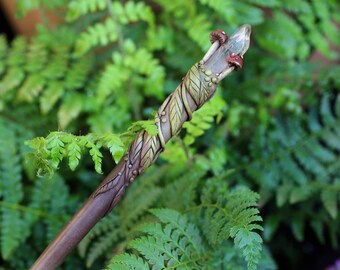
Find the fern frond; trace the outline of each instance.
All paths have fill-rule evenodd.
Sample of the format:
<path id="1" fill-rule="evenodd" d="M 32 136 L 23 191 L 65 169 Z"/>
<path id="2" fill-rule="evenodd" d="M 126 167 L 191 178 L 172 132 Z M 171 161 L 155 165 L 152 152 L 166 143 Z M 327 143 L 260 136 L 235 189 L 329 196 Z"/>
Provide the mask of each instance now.
<path id="1" fill-rule="evenodd" d="M 47 227 L 47 235 L 46 244 L 51 242 L 61 229 L 64 225 L 66 221 L 70 219 L 70 217 L 67 213 L 67 209 L 69 197 L 69 193 L 68 188 L 62 178 L 55 173 L 54 179 L 50 180 L 44 180 L 52 182 L 51 187 L 51 196 L 48 201 L 47 211 L 49 215 L 59 217 L 56 219 L 45 219 L 45 223 Z"/>
<path id="2" fill-rule="evenodd" d="M 87 257 L 86 264 L 90 266 L 94 262 L 96 258 L 108 251 L 108 249 L 112 247 L 112 245 L 120 239 L 122 233 L 119 228 L 120 220 L 118 215 L 112 213 L 106 218 L 101 220 L 86 236 L 79 244 L 78 249 L 80 256 L 84 258 L 87 253 L 92 254 L 91 257 Z M 102 247 L 101 244 L 104 238 L 105 242 Z M 109 241 L 111 244 L 107 244 Z"/>
<path id="3" fill-rule="evenodd" d="M 17 152 L 16 135 L 11 124 L 0 118 L 0 130 L 1 128 L 0 137 L 0 183 L 1 197 L 3 202 L 11 204 L 19 204 L 23 198 L 23 189 L 21 179 L 21 166 L 20 157 Z M 21 242 L 21 231 L 23 230 L 24 224 L 20 212 L 10 208 L 4 207 L 0 207 L 1 215 L 1 254 L 4 259 L 8 259 Z"/>
<path id="4" fill-rule="evenodd" d="M 42 74 L 46 79 L 47 80 L 57 80 L 62 78 L 65 74 L 67 70 L 68 66 L 68 62 L 70 55 L 69 48 L 65 46 L 61 46 L 54 49 L 52 53 L 51 52 L 49 64 L 45 67 L 42 73 Z"/>
<path id="5" fill-rule="evenodd" d="M 153 95 L 159 98 L 163 98 L 163 93 L 160 91 L 162 87 L 165 75 L 164 68 L 160 65 L 158 60 L 154 58 L 154 56 L 144 48 L 137 48 L 136 44 L 130 39 L 126 39 L 122 45 L 124 51 L 124 55 L 115 51 L 112 56 L 114 63 L 119 67 L 121 67 L 123 72 L 127 72 L 126 69 L 128 69 L 131 75 L 129 75 L 135 77 L 138 75 L 147 76 L 147 80 L 145 82 L 144 89 L 143 89 L 146 95 Z M 138 79 L 139 82 L 143 80 Z"/>
<path id="6" fill-rule="evenodd" d="M 141 120 L 133 123 L 132 124 L 128 129 L 128 133 L 137 133 L 142 130 L 145 130 L 149 135 L 153 136 L 157 135 L 158 131 L 157 127 L 154 123 L 153 121 L 147 120 Z"/>
<path id="7" fill-rule="evenodd" d="M 39 74 L 38 74 L 30 76 L 28 79 L 25 80 L 23 84 L 18 90 L 16 99 L 20 102 L 24 101 L 31 102 L 41 93 L 44 87 L 45 82 L 44 78 Z"/>
<path id="8" fill-rule="evenodd" d="M 132 124 L 126 133 L 118 134 L 90 134 L 83 136 L 78 136 L 63 132 L 51 132 L 46 138 L 38 137 L 25 143 L 36 151 L 28 154 L 37 168 L 39 175 L 43 175 L 48 174 L 52 175 L 53 171 L 57 169 L 61 161 L 68 156 L 70 169 L 74 170 L 77 166 L 84 150 L 89 149 L 89 152 L 95 165 L 95 169 L 98 173 L 102 173 L 101 168 L 102 160 L 103 156 L 100 150 L 101 146 L 109 149 L 115 161 L 118 162 L 126 151 L 130 143 L 140 131 L 144 130 L 151 135 L 157 135 L 158 130 L 154 122 L 150 120 L 148 121 L 138 121 Z"/>
<path id="9" fill-rule="evenodd" d="M 114 256 L 109 265 L 109 269 L 113 268 L 117 265 L 123 265 L 127 269 L 135 269 L 134 265 L 147 265 L 153 269 L 192 269 L 210 267 L 213 262 L 209 259 L 220 249 L 222 244 L 230 237 L 234 238 L 235 245 L 241 249 L 243 258 L 247 261 L 248 269 L 255 269 L 261 257 L 262 243 L 262 238 L 254 231 L 263 229 L 257 222 L 262 221 L 258 211 L 255 207 L 259 196 L 245 188 L 237 188 L 231 191 L 227 191 L 225 183 L 216 179 L 216 181 L 208 181 L 204 193 L 199 204 L 186 210 L 200 210 L 196 218 L 194 223 L 189 219 L 189 215 L 183 215 L 176 211 L 171 209 L 155 209 L 149 211 L 160 220 L 160 223 L 149 222 L 138 226 L 138 230 L 146 234 L 130 242 L 129 246 L 138 252 L 138 257 L 124 255 L 122 262 L 120 256 Z M 223 260 L 215 267 L 219 268 L 224 264 Z M 199 228 L 203 229 L 205 237 L 204 238 Z M 211 244 L 207 245 L 205 239 Z M 222 185 L 223 189 L 217 189 Z"/>
<path id="10" fill-rule="evenodd" d="M 130 229 L 134 230 L 141 218 L 147 214 L 147 211 L 158 203 L 159 199 L 162 194 L 162 190 L 157 184 L 164 176 L 167 170 L 167 166 L 161 166 L 163 167 L 153 168 L 149 170 L 142 176 L 140 180 L 133 184 L 126 194 L 119 210 L 120 221 L 124 228 L 124 233 L 127 233 Z M 146 193 L 149 196 L 145 196 Z"/>
<path id="11" fill-rule="evenodd" d="M 64 84 L 66 89 L 71 91 L 75 89 L 81 89 L 85 84 L 87 82 L 89 73 L 91 69 L 92 63 L 91 59 L 87 57 L 83 57 L 75 61 L 71 62 L 68 68 L 64 78 L 65 80 Z"/>
<path id="12" fill-rule="evenodd" d="M 150 268 L 147 262 L 146 262 L 141 258 L 131 254 L 119 254 L 121 255 L 114 256 L 109 264 L 105 269 L 120 270 L 140 269 L 141 270 L 150 270 Z"/>
<path id="13" fill-rule="evenodd" d="M 120 89 L 123 85 L 129 78 L 131 74 L 130 73 L 129 69 L 128 69 L 121 65 L 113 64 L 108 64 L 105 68 L 101 75 L 98 83 L 97 92 L 98 97 L 103 100 L 107 98 L 108 96 L 116 93 L 118 89 Z"/>
<path id="14" fill-rule="evenodd" d="M 275 194 L 277 206 L 286 210 L 288 204 L 296 204 L 309 201 L 310 211 L 302 211 L 298 207 L 289 221 L 294 234 L 298 240 L 302 240 L 304 236 L 304 226 L 307 220 L 312 217 L 315 210 L 328 216 L 329 219 L 322 217 L 325 227 L 330 228 L 330 224 L 336 220 L 338 215 L 337 205 L 339 201 L 338 195 L 340 190 L 339 183 L 337 179 L 337 172 L 340 168 L 340 160 L 338 155 L 340 135 L 339 129 L 340 121 L 338 110 L 340 106 L 339 95 L 333 95 L 325 93 L 321 97 L 320 102 L 310 107 L 308 117 L 304 119 L 279 116 L 274 121 L 275 128 L 271 131 L 259 131 L 252 143 L 252 151 L 255 162 L 243 166 L 249 178 L 258 182 L 261 188 L 263 196 L 269 198 Z M 320 225 L 313 224 L 313 228 L 321 240 Z M 276 222 L 285 222 L 285 217 L 279 217 Z M 325 211 L 320 211 L 320 205 L 324 205 Z M 261 160 L 256 160 L 256 156 L 261 156 Z M 278 227 L 274 226 L 274 231 Z"/>
<path id="15" fill-rule="evenodd" d="M 86 257 L 86 265 L 89 269 L 90 268 L 96 259 L 106 253 L 110 249 L 117 240 L 119 236 L 119 228 L 117 227 L 111 227 L 111 229 L 97 239 L 96 240 L 91 246 Z"/>
<path id="16" fill-rule="evenodd" d="M 105 46 L 110 42 L 114 42 L 118 40 L 119 36 L 118 35 L 118 27 L 116 22 L 112 18 L 108 18 L 102 23 L 98 23 L 94 25 L 89 27 L 86 32 L 82 32 L 77 40 L 75 47 L 75 53 L 77 56 L 81 56 L 89 50 L 100 45 Z"/>
<path id="17" fill-rule="evenodd" d="M 195 205 L 195 201 L 197 198 L 197 188 L 201 179 L 207 172 L 203 169 L 201 170 L 193 171 L 191 170 L 180 177 L 173 182 L 168 184 L 165 189 L 163 197 L 164 202 L 166 202 L 166 205 L 178 211 L 183 211 Z"/>
<path id="18" fill-rule="evenodd" d="M 225 109 L 226 104 L 222 97 L 216 96 L 210 100 L 206 105 L 199 110 L 194 113 L 191 121 L 183 123 L 183 127 L 187 132 L 184 141 L 187 145 L 194 143 L 195 139 L 205 133 L 203 132 L 210 128 L 215 118 L 213 117 L 217 117 L 217 122 L 221 116 L 222 112 L 224 107 Z"/>
<path id="19" fill-rule="evenodd" d="M 335 219 L 337 218 L 338 210 L 338 205 L 340 200 L 338 195 L 339 195 L 340 190 L 324 189 L 321 193 L 321 199 L 324 205 L 324 206 L 333 219 Z M 338 180 L 337 182 L 339 183 L 340 181 Z"/>
<path id="20" fill-rule="evenodd" d="M 101 9 L 106 9 L 108 17 L 106 18 L 104 22 L 99 22 L 89 27 L 83 32 L 82 32 L 75 45 L 75 55 L 82 55 L 92 48 L 99 46 L 104 46 L 122 39 L 120 36 L 122 33 L 121 29 L 122 25 L 144 21 L 148 24 L 148 31 L 154 31 L 155 25 L 155 20 L 154 15 L 149 6 L 146 5 L 142 2 L 138 2 L 128 1 L 124 4 L 117 1 L 111 2 L 107 1 L 103 3 L 97 0 L 89 4 L 76 4 L 75 1 L 71 2 L 69 6 L 71 13 L 69 17 L 73 19 L 78 17 L 81 13 L 86 14 L 89 10 L 89 6 L 92 12 L 96 10 L 96 8 Z"/>
<path id="21" fill-rule="evenodd" d="M 198 261 L 204 257 L 204 250 L 197 227 L 188 221 L 186 217 L 173 210 L 167 209 L 156 209 L 151 212 L 158 217 L 164 225 L 164 228 L 159 224 L 147 224 L 141 227 L 141 231 L 145 232 L 150 236 L 143 236 L 130 242 L 130 246 L 138 251 L 144 258 L 152 268 L 163 269 L 191 269 L 191 267 L 198 267 Z M 115 261 L 115 256 L 108 267 L 113 267 L 120 262 L 119 261 Z M 129 269 L 134 269 L 130 267 L 131 263 L 129 263 Z"/>
<path id="22" fill-rule="evenodd" d="M 97 0 L 83 1 L 76 0 L 68 2 L 68 5 L 66 19 L 69 21 L 73 21 L 84 15 L 102 10 L 105 10 L 107 7 L 107 3 L 109 3 L 105 0 Z"/>
<path id="23" fill-rule="evenodd" d="M 256 207 L 259 196 L 246 188 L 240 187 L 228 192 L 225 198 L 224 192 L 226 187 L 220 181 L 214 184 L 211 180 L 204 191 L 201 200 L 201 204 L 197 207 L 202 210 L 203 220 L 202 226 L 208 240 L 211 245 L 216 245 L 230 237 L 234 238 L 235 243 L 242 251 L 243 255 L 247 262 L 248 269 L 256 269 L 256 266 L 261 256 L 262 244 L 262 239 L 255 230 L 262 230 L 262 226 L 257 223 L 263 220 L 259 215 L 259 211 Z M 216 222 L 211 222 L 212 219 Z M 216 186 L 221 185 L 222 187 Z"/>

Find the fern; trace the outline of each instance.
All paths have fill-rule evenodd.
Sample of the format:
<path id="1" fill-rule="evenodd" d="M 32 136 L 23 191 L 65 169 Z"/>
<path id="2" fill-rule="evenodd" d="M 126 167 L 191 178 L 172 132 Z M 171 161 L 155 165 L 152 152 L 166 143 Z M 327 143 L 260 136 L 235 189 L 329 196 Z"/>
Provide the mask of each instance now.
<path id="1" fill-rule="evenodd" d="M 73 170 L 78 166 L 82 153 L 85 149 L 89 149 L 89 153 L 95 165 L 95 169 L 98 173 L 102 173 L 101 167 L 103 155 L 100 150 L 101 146 L 107 148 L 111 153 L 113 158 L 117 162 L 121 159 L 130 143 L 141 130 L 145 130 L 152 136 L 156 135 L 158 131 L 153 121 L 140 121 L 135 123 L 124 133 L 119 135 L 115 134 L 90 134 L 83 136 L 78 136 L 63 132 L 51 132 L 46 138 L 42 137 L 38 137 L 32 140 L 26 142 L 26 144 L 35 150 L 35 152 L 29 153 L 27 157 L 33 161 L 38 172 L 38 175 L 52 174 L 58 168 L 61 161 L 66 157 L 68 157 L 68 164 L 71 170 Z"/>
<path id="2" fill-rule="evenodd" d="M 285 267 L 300 268 L 305 255 L 292 239 L 291 234 L 299 241 L 312 241 L 318 255 L 324 254 L 318 245 L 327 246 L 327 256 L 332 253 L 330 245 L 337 247 L 339 238 L 339 178 L 336 173 L 339 169 L 339 104 L 335 96 L 325 94 L 330 91 L 339 92 L 339 68 L 331 62 L 322 68 L 318 62 L 309 62 L 316 49 L 331 60 L 339 57 L 332 44 L 339 45 L 336 23 L 340 21 L 337 1 L 281 1 L 275 0 L 217 1 L 205 0 L 195 1 L 165 0 L 143 1 L 91 0 L 87 1 L 43 0 L 26 0 L 17 2 L 16 14 L 21 16 L 37 8 L 42 22 L 37 28 L 37 33 L 28 41 L 19 36 L 9 43 L 4 36 L 0 36 L 0 214 L 1 266 L 6 269 L 28 269 L 52 237 L 97 185 L 100 179 L 93 168 L 93 161 L 98 172 L 110 169 L 111 159 L 105 160 L 109 152 L 118 163 L 128 144 L 140 129 L 157 132 L 152 122 L 132 124 L 137 120 L 147 119 L 157 108 L 166 95 L 175 89 L 190 66 L 201 58 L 209 43 L 209 32 L 220 28 L 230 34 L 239 24 L 250 23 L 253 28 L 253 42 L 245 57 L 245 68 L 239 73 L 233 73 L 222 85 L 219 97 L 194 115 L 191 123 L 186 124 L 183 136 L 170 141 L 151 172 L 131 185 L 115 212 L 101 222 L 80 246 L 80 257 L 73 253 L 61 269 L 103 268 L 113 254 L 118 254 L 115 269 L 152 269 L 136 243 L 133 248 L 127 243 L 142 236 L 143 253 L 153 255 L 144 246 L 151 241 L 169 252 L 174 260 L 181 260 L 175 249 L 185 245 L 171 233 L 169 242 L 161 242 L 155 235 L 167 236 L 165 228 L 177 226 L 167 220 L 161 221 L 149 213 L 150 208 L 166 209 L 185 223 L 180 233 L 175 229 L 170 230 L 188 239 L 187 228 L 196 227 L 204 252 L 201 257 L 193 257 L 194 269 L 243 269 L 256 265 L 261 245 L 256 229 L 251 226 L 258 224 L 255 203 L 258 199 L 252 192 L 234 187 L 239 184 L 248 187 L 262 195 L 258 205 L 265 221 L 263 235 L 270 252 L 284 256 L 297 263 Z M 276 269 L 264 244 L 262 255 L 257 269 Z M 23 159 L 30 150 L 23 142 L 36 137 L 33 143 L 36 150 L 28 159 Z M 39 174 L 54 174 L 51 179 L 37 178 L 33 162 L 37 164 Z M 55 16 L 61 16 L 58 24 L 48 25 L 50 11 Z M 288 252 L 281 248 L 288 240 L 292 248 Z M 204 206 L 203 199 L 220 208 Z M 143 222 L 146 232 L 137 232 Z M 311 227 L 320 243 L 309 233 Z M 62 170 L 65 162 L 72 171 Z M 166 246 L 175 242 L 178 246 Z M 61 173 L 54 173 L 58 167 Z"/>
<path id="3" fill-rule="evenodd" d="M 109 3 L 105 0 L 93 0 L 85 2 L 79 1 L 70 1 L 68 5 L 68 9 L 67 18 L 70 21 L 74 20 L 78 18 L 91 12 L 95 12 L 99 10 L 103 10 L 107 8 L 107 3 Z"/>
<path id="4" fill-rule="evenodd" d="M 188 145 L 192 144 L 196 138 L 204 134 L 204 131 L 210 128 L 215 116 L 217 116 L 217 121 L 219 121 L 222 115 L 222 111 L 226 104 L 222 98 L 217 96 L 210 101 L 201 109 L 193 114 L 193 119 L 189 122 L 185 122 L 183 126 L 187 133 L 183 141 Z"/>
<path id="5" fill-rule="evenodd" d="M 313 213 L 313 208 L 321 202 L 326 210 L 322 215 L 327 213 L 335 222 L 338 216 L 337 212 L 338 196 L 340 188 L 336 175 L 340 165 L 338 153 L 339 129 L 339 96 L 324 94 L 320 102 L 319 115 L 317 111 L 317 106 L 311 107 L 308 119 L 291 119 L 279 116 L 276 120 L 274 131 L 266 133 L 259 131 L 252 144 L 252 152 L 254 156 L 265 153 L 265 159 L 256 160 L 250 165 L 245 165 L 244 167 L 249 176 L 261 185 L 262 196 L 268 199 L 275 193 L 277 206 L 286 208 L 288 204 L 295 204 L 308 201 L 311 207 L 310 212 L 306 211 L 300 214 L 300 219 L 296 215 L 292 224 L 292 231 L 300 242 L 303 238 L 305 219 Z M 320 235 L 319 228 L 312 225 L 316 233 Z M 327 218 L 321 217 L 326 222 Z M 273 230 L 278 229 L 274 225 Z M 334 109 L 330 108 L 333 103 Z"/>
<path id="6" fill-rule="evenodd" d="M 140 253 L 148 264 L 152 266 L 153 269 L 188 269 L 199 266 L 198 262 L 204 255 L 204 250 L 201 241 L 198 229 L 195 225 L 190 223 L 186 218 L 174 210 L 162 209 L 155 210 L 151 212 L 159 218 L 164 225 L 164 228 L 159 224 L 146 224 L 139 228 L 143 232 L 147 233 L 150 236 L 145 236 L 131 241 L 129 245 Z M 117 258 L 113 258 L 109 266 L 109 269 L 115 269 L 115 265 L 124 264 L 129 267 L 126 269 L 134 269 L 136 264 L 139 270 L 148 266 L 141 260 L 136 260 L 136 258 L 132 256 L 128 258 L 122 256 Z"/>
<path id="7" fill-rule="evenodd" d="M 207 186 L 207 189 L 203 192 L 202 203 L 199 207 L 203 209 L 203 217 L 204 221 L 203 226 L 205 232 L 211 245 L 215 245 L 230 237 L 234 238 L 235 245 L 241 249 L 244 257 L 248 264 L 248 269 L 256 269 L 256 265 L 261 257 L 262 241 L 261 237 L 255 232 L 252 230 L 262 230 L 262 227 L 256 223 L 263 220 L 258 215 L 259 211 L 255 208 L 256 202 L 259 198 L 257 194 L 243 188 L 236 189 L 229 192 L 226 198 L 222 194 L 226 187 L 217 190 L 217 183 L 211 184 Z M 212 224 L 211 220 L 217 221 Z"/>
<path id="8" fill-rule="evenodd" d="M 0 84 L 0 96 L 9 101 L 33 103 L 37 98 L 40 101 L 42 113 L 46 113 L 50 111 L 66 90 L 71 92 L 83 86 L 89 73 L 89 65 L 90 63 L 88 58 L 84 58 L 80 60 L 71 60 L 70 52 L 70 48 L 66 46 L 61 46 L 53 49 L 53 51 L 49 51 L 47 47 L 40 42 L 36 41 L 28 46 L 23 39 L 19 38 L 13 42 L 11 50 L 6 62 L 7 71 L 3 76 L 2 82 Z M 59 122 L 61 127 L 66 127 L 80 112 L 83 108 L 79 102 L 75 101 L 75 95 L 69 94 L 64 98 L 65 102 L 61 107 L 59 113 Z M 24 63 L 25 69 L 20 68 Z M 46 61 L 49 57 L 51 61 Z M 63 83 L 59 82 L 63 78 Z"/>
<path id="9" fill-rule="evenodd" d="M 187 206 L 185 215 L 170 209 L 160 209 L 151 211 L 162 223 L 146 223 L 139 226 L 138 230 L 146 234 L 130 242 L 129 247 L 138 251 L 138 257 L 131 255 L 119 255 L 114 257 L 109 265 L 109 269 L 117 267 L 124 267 L 121 269 L 141 269 L 146 267 L 162 269 L 192 269 L 209 267 L 209 258 L 218 251 L 221 245 L 230 237 L 234 238 L 236 246 L 242 250 L 243 257 L 248 263 L 248 269 L 255 269 L 261 257 L 262 239 L 254 230 L 262 230 L 261 226 L 256 223 L 261 220 L 255 207 L 258 195 L 244 188 L 237 188 L 226 192 L 227 186 L 219 179 L 211 179 L 206 183 L 201 200 L 197 202 L 196 196 L 183 196 L 191 199 Z M 167 196 L 176 198 L 170 205 L 176 206 L 183 195 L 175 189 L 180 187 L 179 183 L 187 183 L 187 176 L 179 180 L 168 186 L 172 193 Z M 192 192 L 196 193 L 198 189 L 197 184 L 193 184 Z M 203 176 L 195 175 L 197 180 Z M 223 189 L 217 189 L 220 185 Z M 222 260 L 221 265 L 225 262 Z"/>
<path id="10" fill-rule="evenodd" d="M 1 150 L 0 154 L 1 162 L 0 172 L 1 174 L 1 196 L 4 202 L 10 204 L 16 204 L 22 201 L 23 195 L 23 189 L 21 180 L 20 165 L 20 156 L 17 155 L 17 146 L 13 129 L 5 128 L 5 124 L 2 120 L 0 124 L 2 132 L 0 136 Z M 21 242 L 21 231 L 24 225 L 22 221 L 20 213 L 11 208 L 1 207 L 1 251 L 3 258 L 8 259 Z"/>
<path id="11" fill-rule="evenodd" d="M 162 223 L 147 223 L 139 227 L 140 231 L 147 234 L 130 242 L 129 246 L 138 251 L 140 257 L 121 255 L 113 257 L 108 267 L 111 269 L 123 265 L 126 269 L 130 269 L 150 267 L 160 269 L 192 269 L 205 267 L 206 261 L 211 251 L 211 246 L 204 244 L 204 238 L 197 225 L 191 223 L 186 215 L 181 215 L 178 211 L 167 209 L 156 209 L 151 211 Z M 260 236 L 251 230 L 258 229 L 262 227 L 254 223 L 261 220 L 257 215 L 258 211 L 253 209 L 255 196 L 243 189 L 234 192 L 230 192 L 230 202 L 223 206 L 221 202 L 216 202 L 216 205 L 208 205 L 208 198 L 212 194 L 206 191 L 207 201 L 202 200 L 202 204 L 196 207 L 203 210 L 205 216 L 204 223 L 200 226 L 207 227 L 211 230 L 207 235 L 209 241 L 213 246 L 222 242 L 229 237 L 234 237 L 236 245 L 243 250 L 243 256 L 248 262 L 248 269 L 255 269 L 260 257 L 262 240 Z M 220 213 L 203 209 L 203 208 L 221 208 Z M 242 224 L 242 220 L 252 220 Z M 235 207 L 236 208 L 230 213 L 227 212 Z M 220 235 L 217 242 L 216 235 Z M 240 194 L 246 196 L 240 198 Z M 213 224 L 210 220 L 214 220 Z M 241 205 L 238 204 L 242 201 Z"/>
<path id="12" fill-rule="evenodd" d="M 61 210 L 65 214 L 65 206 L 63 205 L 58 208 L 58 202 L 66 201 L 67 197 L 65 190 L 61 190 L 57 187 L 61 182 L 61 178 L 54 182 L 54 188 L 50 189 L 49 195 L 44 185 L 52 182 L 37 183 L 33 190 L 33 200 L 28 199 L 25 195 L 23 185 L 22 172 L 25 170 L 28 176 L 32 176 L 32 167 L 28 164 L 24 164 L 24 155 L 28 152 L 28 148 L 22 144 L 22 141 L 32 136 L 32 132 L 17 124 L 12 123 L 5 118 L 0 117 L 0 128 L 2 131 L 0 137 L 1 148 L 0 157 L 1 161 L 0 176 L 0 194 L 2 201 L 0 205 L 0 209 L 2 217 L 0 230 L 1 234 L 1 251 L 2 257 L 6 260 L 10 260 L 13 254 L 29 237 L 32 226 L 38 221 L 41 216 L 48 217 L 46 220 L 48 227 L 54 228 L 49 239 L 56 234 L 64 222 L 64 218 L 55 219 L 52 214 L 59 215 Z M 58 189 L 64 196 L 64 200 L 59 201 L 60 197 L 54 197 L 55 204 L 51 203 L 49 215 L 46 208 L 44 211 L 42 203 L 51 198 L 51 191 L 57 191 Z M 29 202 L 28 206 L 21 205 L 25 201 Z M 21 268 L 27 268 L 27 265 Z"/>
<path id="13" fill-rule="evenodd" d="M 108 16 L 104 22 L 99 22 L 89 28 L 81 34 L 76 43 L 75 50 L 76 55 L 82 55 L 90 49 L 99 46 L 104 46 L 122 39 L 119 35 L 121 34 L 121 28 L 123 25 L 141 21 L 147 22 L 151 32 L 154 28 L 154 16 L 149 7 L 142 2 L 136 3 L 132 1 L 128 1 L 124 5 L 116 1 L 112 3 L 109 1 L 94 1 L 91 3 L 82 3 L 73 0 L 69 5 L 68 20 L 76 20 L 81 15 L 85 15 L 90 12 L 94 12 L 98 10 L 106 10 Z"/>

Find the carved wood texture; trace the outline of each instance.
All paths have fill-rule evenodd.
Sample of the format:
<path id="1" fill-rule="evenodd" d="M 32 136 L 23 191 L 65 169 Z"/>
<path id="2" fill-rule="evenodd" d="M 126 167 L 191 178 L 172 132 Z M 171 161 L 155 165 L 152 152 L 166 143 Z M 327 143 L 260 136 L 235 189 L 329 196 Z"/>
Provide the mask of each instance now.
<path id="1" fill-rule="evenodd" d="M 118 203 L 126 188 L 136 177 L 142 173 L 152 164 L 153 164 L 159 155 L 164 149 L 167 141 L 179 132 L 184 122 L 191 119 L 192 113 L 199 108 L 212 97 L 216 90 L 216 79 L 210 70 L 205 70 L 203 63 L 196 63 L 189 71 L 181 83 L 172 94 L 168 96 L 159 109 L 155 117 L 155 122 L 158 128 L 158 134 L 155 136 L 151 136 L 145 131 L 141 132 L 131 144 L 126 155 L 106 179 L 92 195 L 94 198 L 106 192 L 114 190 L 111 204 L 106 213 L 107 213 Z"/>

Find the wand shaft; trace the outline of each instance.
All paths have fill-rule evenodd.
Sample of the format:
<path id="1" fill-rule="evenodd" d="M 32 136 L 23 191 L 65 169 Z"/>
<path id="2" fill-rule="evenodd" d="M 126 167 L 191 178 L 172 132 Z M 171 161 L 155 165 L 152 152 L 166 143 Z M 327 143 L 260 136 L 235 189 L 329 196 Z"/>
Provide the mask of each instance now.
<path id="1" fill-rule="evenodd" d="M 83 238 L 95 225 L 99 220 L 112 210 L 120 200 L 129 184 L 133 182 L 137 176 L 144 172 L 157 158 L 164 149 L 166 142 L 179 132 L 184 122 L 191 119 L 193 112 L 198 109 L 212 97 L 216 90 L 217 84 L 235 68 L 235 64 L 242 66 L 243 61 L 238 63 L 249 46 L 250 25 L 244 25 L 225 43 L 226 39 L 221 35 L 222 31 L 217 30 L 213 36 L 213 44 L 207 53 L 200 62 L 193 65 L 174 92 L 168 96 L 159 109 L 155 117 L 155 122 L 158 128 L 158 135 L 150 136 L 146 131 L 142 131 L 130 145 L 126 155 L 104 180 L 83 206 L 57 236 L 41 255 L 31 268 L 31 270 L 47 270 L 56 269 Z"/>

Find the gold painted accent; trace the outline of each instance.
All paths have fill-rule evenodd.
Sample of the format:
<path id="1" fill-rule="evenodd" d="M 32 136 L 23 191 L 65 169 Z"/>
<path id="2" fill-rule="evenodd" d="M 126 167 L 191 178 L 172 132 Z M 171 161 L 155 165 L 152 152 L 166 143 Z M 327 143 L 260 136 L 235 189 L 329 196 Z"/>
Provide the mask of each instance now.
<path id="1" fill-rule="evenodd" d="M 204 79 L 207 83 L 208 81 L 209 83 L 210 79 L 209 77 L 205 77 Z"/>

